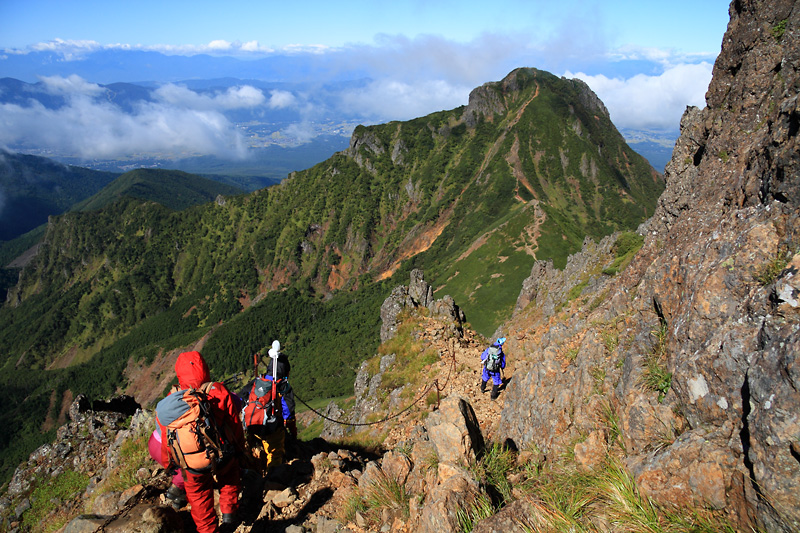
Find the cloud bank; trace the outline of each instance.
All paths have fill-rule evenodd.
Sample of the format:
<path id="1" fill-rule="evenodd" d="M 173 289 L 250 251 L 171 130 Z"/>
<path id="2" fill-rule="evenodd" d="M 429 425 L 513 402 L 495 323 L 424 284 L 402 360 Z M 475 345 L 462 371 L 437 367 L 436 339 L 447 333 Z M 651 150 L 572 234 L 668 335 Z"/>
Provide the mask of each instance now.
<path id="1" fill-rule="evenodd" d="M 682 64 L 670 67 L 661 74 L 651 76 L 640 74 L 627 79 L 567 72 L 565 77 L 578 78 L 586 82 L 605 104 L 613 121 L 618 127 L 632 129 L 662 129 L 677 128 L 681 116 L 688 105 L 705 107 L 705 95 L 712 76 L 712 65 L 706 62 L 698 64 Z"/>
<path id="2" fill-rule="evenodd" d="M 184 87 L 168 84 L 153 92 L 154 100 L 137 102 L 129 114 L 105 99 L 106 89 L 76 76 L 65 78 L 55 76 L 42 78 L 43 88 L 48 93 L 66 97 L 66 104 L 56 109 L 48 108 L 36 101 L 31 100 L 30 105 L 0 104 L 0 143 L 7 146 L 25 144 L 73 154 L 86 159 L 112 159 L 137 154 L 212 154 L 229 158 L 242 158 L 246 152 L 246 145 L 241 134 L 223 114 L 225 110 L 248 108 L 263 104 L 267 100 L 261 91 L 249 86 L 236 87 L 211 96 L 198 94 Z"/>

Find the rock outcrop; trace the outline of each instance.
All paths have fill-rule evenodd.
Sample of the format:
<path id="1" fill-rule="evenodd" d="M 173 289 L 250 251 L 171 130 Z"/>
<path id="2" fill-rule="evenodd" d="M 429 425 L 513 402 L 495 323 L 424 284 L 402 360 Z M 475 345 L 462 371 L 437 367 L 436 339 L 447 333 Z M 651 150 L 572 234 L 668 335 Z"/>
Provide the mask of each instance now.
<path id="1" fill-rule="evenodd" d="M 433 300 L 433 288 L 425 281 L 423 271 L 416 269 L 411 272 L 409 286 L 397 286 L 381 305 L 381 342 L 385 342 L 394 336 L 396 332 L 398 314 L 405 309 L 428 308 L 432 315 L 441 319 L 449 319 L 452 323 L 451 327 L 452 333 L 461 336 L 463 332 L 463 324 L 466 320 L 463 311 L 458 307 L 450 296 L 445 296 L 439 300 Z"/>
<path id="2" fill-rule="evenodd" d="M 800 7 L 792 0 L 737 0 L 730 5 L 731 20 L 706 98 L 706 109 L 687 109 L 681 123 L 681 135 L 666 171 L 667 188 L 652 219 L 641 228 L 647 232 L 643 248 L 626 269 L 605 285 L 598 296 L 576 298 L 559 315 L 558 304 L 540 296 L 538 282 L 555 276 L 545 265 L 537 264 L 517 306 L 519 314 L 503 328 L 509 333 L 509 351 L 526 354 L 527 371 L 511 382 L 500 430 L 520 445 L 535 444 L 545 450 L 578 450 L 575 443 L 596 432 L 618 426 L 627 454 L 626 464 L 645 493 L 662 503 L 724 509 L 741 528 L 756 525 L 770 531 L 799 531 L 800 457 L 797 444 L 800 439 L 800 377 L 797 360 L 800 349 L 797 268 L 800 263 L 800 147 L 798 143 L 800 70 Z M 608 446 L 607 439 L 595 439 L 597 446 Z"/>

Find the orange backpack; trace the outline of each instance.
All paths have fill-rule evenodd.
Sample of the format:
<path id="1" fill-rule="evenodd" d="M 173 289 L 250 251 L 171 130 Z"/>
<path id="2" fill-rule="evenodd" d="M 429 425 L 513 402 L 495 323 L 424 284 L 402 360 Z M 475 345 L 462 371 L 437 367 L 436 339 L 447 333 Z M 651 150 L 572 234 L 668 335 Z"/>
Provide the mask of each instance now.
<path id="1" fill-rule="evenodd" d="M 207 394 L 213 383 L 205 383 L 198 389 L 189 389 L 184 391 L 181 399 L 188 407 L 182 415 L 167 424 L 168 447 L 173 458 L 182 468 L 196 474 L 201 474 L 211 472 L 216 473 L 217 469 L 227 463 L 235 453 L 230 435 L 226 433 L 225 428 L 219 428 L 214 417 L 211 404 L 208 400 Z"/>

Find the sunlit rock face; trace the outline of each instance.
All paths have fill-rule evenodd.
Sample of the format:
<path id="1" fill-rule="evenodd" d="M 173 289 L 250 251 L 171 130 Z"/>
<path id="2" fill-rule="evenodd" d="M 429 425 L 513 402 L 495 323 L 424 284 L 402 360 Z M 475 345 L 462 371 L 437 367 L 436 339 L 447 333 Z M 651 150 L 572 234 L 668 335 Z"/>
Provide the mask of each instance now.
<path id="1" fill-rule="evenodd" d="M 511 381 L 501 428 L 517 444 L 534 443 L 546 450 L 570 449 L 589 457 L 585 441 L 606 447 L 619 431 L 626 453 L 626 463 L 644 491 L 662 503 L 698 505 L 727 511 L 741 526 L 757 525 L 771 531 L 800 530 L 797 496 L 800 492 L 800 373 L 797 358 L 800 348 L 798 301 L 800 258 L 800 151 L 797 137 L 800 121 L 798 102 L 800 46 L 797 35 L 800 13 L 794 1 L 734 1 L 730 8 L 731 19 L 707 95 L 706 109 L 688 108 L 681 122 L 682 132 L 666 170 L 667 187 L 652 218 L 639 229 L 645 236 L 644 246 L 625 271 L 612 278 L 598 274 L 600 280 L 560 310 L 547 296 L 571 287 L 566 268 L 562 277 L 537 264 L 512 321 L 503 327 L 509 338 L 508 352 L 521 354 L 526 368 Z M 665 381 L 661 385 L 649 383 L 653 360 L 664 370 Z M 594 254 L 597 272 L 611 259 L 601 251 Z M 597 440 L 596 430 L 604 430 L 609 437 Z M 582 256 L 588 273 L 593 262 Z M 539 281 L 551 279 L 545 290 Z"/>

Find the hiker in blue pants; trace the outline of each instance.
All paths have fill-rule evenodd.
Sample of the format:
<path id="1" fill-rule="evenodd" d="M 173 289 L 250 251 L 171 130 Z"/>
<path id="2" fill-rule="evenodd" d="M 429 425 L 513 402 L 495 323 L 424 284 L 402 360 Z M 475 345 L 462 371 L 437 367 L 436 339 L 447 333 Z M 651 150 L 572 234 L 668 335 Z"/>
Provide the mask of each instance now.
<path id="1" fill-rule="evenodd" d="M 487 383 L 491 377 L 493 384 L 491 395 L 491 400 L 495 400 L 499 395 L 499 388 L 502 383 L 501 370 L 505 368 L 506 364 L 506 359 L 502 347 L 507 338 L 501 337 L 482 352 L 481 357 L 483 364 L 481 383 L 481 392 L 485 393 Z"/>

